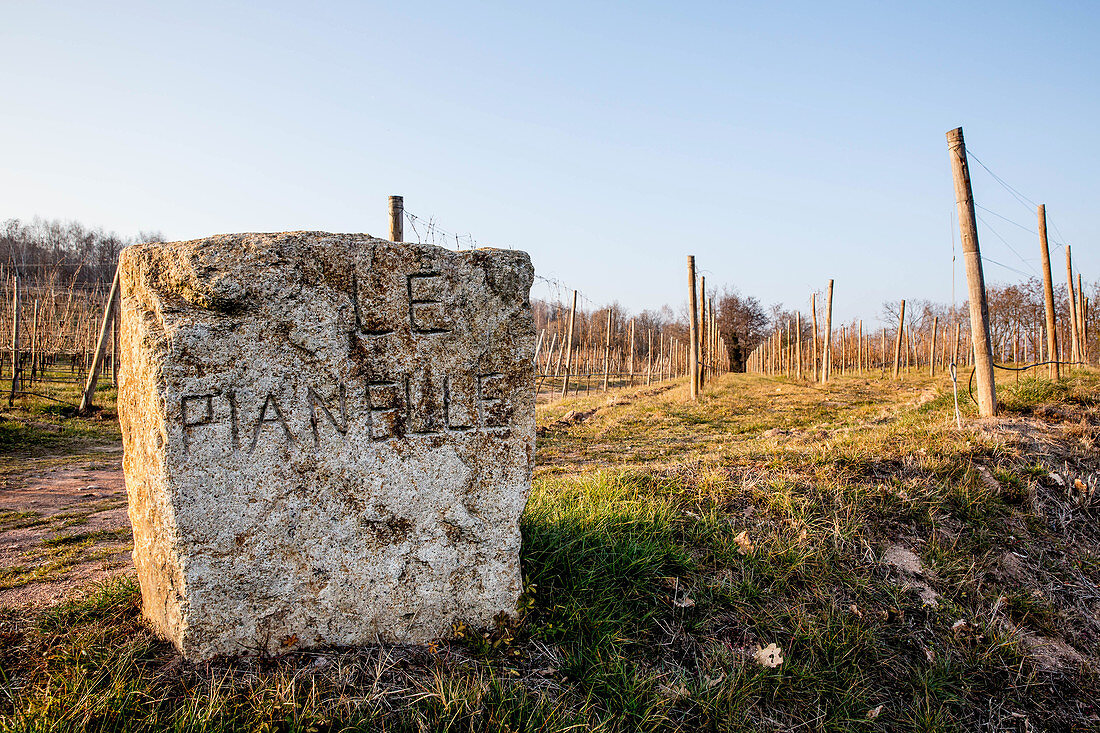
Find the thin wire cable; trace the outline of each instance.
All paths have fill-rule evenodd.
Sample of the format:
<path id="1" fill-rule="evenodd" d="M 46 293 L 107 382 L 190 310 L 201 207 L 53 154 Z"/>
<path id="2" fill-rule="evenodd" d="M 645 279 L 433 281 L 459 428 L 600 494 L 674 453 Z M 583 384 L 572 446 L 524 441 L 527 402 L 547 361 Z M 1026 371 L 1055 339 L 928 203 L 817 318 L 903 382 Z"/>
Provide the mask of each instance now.
<path id="1" fill-rule="evenodd" d="M 983 255 L 980 257 L 984 262 L 988 262 L 1026 277 L 1031 278 L 1029 274 L 1018 269 L 1004 264 L 987 256 Z"/>
<path id="2" fill-rule="evenodd" d="M 976 214 L 977 219 L 983 223 L 986 227 L 990 231 L 1008 247 L 1021 261 L 1025 266 L 1031 269 L 1035 277 L 1039 277 L 1038 273 L 1030 263 L 1002 236 L 983 218 L 979 215 Z"/>
<path id="3" fill-rule="evenodd" d="M 1038 236 L 1038 232 L 1009 218 L 975 202 L 975 206 L 1015 226 L 1036 236 Z"/>
<path id="4" fill-rule="evenodd" d="M 974 159 L 984 169 L 1023 206 L 1030 211 L 1037 208 L 1039 205 L 1027 197 L 998 176 L 976 156 L 967 145 L 965 149 L 968 156 Z M 1028 208 L 1029 203 L 1031 208 Z"/>

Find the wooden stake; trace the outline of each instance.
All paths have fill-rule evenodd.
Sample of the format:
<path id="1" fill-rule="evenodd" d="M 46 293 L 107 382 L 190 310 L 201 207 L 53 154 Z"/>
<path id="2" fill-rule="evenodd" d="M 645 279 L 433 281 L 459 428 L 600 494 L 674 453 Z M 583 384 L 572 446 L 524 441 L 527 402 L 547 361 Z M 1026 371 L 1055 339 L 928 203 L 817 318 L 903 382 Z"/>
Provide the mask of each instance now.
<path id="1" fill-rule="evenodd" d="M 981 417 L 988 417 L 997 414 L 997 402 L 990 337 L 989 315 L 984 282 L 984 275 L 976 227 L 976 219 L 962 127 L 947 132 L 958 212 L 958 217 L 968 285 L 972 342 L 975 358 L 977 400 Z"/>
<path id="2" fill-rule="evenodd" d="M 896 381 L 899 377 L 901 361 L 901 354 L 903 339 L 905 307 L 905 300 L 901 299 L 899 322 L 895 347 L 893 373 L 893 377 Z"/>
<path id="3" fill-rule="evenodd" d="M 1057 380 L 1060 376 L 1055 318 L 1056 320 L 1052 279 L 1047 232 L 1045 205 L 1038 205 L 1038 217 L 1043 279 L 1045 315 L 1047 342 L 1046 360 L 1050 362 L 1048 372 L 1051 378 Z"/>
<path id="4" fill-rule="evenodd" d="M 630 385 L 634 386 L 635 358 L 635 322 L 633 317 L 630 322 L 630 338 L 629 361 L 629 371 Z"/>
<path id="5" fill-rule="evenodd" d="M 1079 361 L 1079 343 L 1077 323 L 1077 313 L 1076 300 L 1071 257 L 1071 248 L 1069 244 L 1065 245 L 1069 308 L 1070 342 L 1070 361 L 1075 362 Z"/>
<path id="6" fill-rule="evenodd" d="M 397 242 L 403 242 L 403 196 L 389 196 L 389 235 L 390 241 Z"/>
<path id="7" fill-rule="evenodd" d="M 649 386 L 652 382 L 653 350 L 652 328 L 648 332 L 647 362 L 646 375 L 646 385 Z"/>
<path id="8" fill-rule="evenodd" d="M 857 353 L 858 369 L 858 373 L 861 377 L 863 375 L 864 359 L 864 347 L 863 326 L 862 319 L 859 319 Z"/>
<path id="9" fill-rule="evenodd" d="M 1078 352 L 1078 360 L 1081 362 L 1087 362 L 1087 351 L 1085 329 L 1085 299 L 1083 291 L 1083 286 L 1082 275 L 1078 271 L 1077 278 L 1077 293 L 1078 339 L 1079 343 Z"/>
<path id="10" fill-rule="evenodd" d="M 609 386 L 610 364 L 610 357 L 611 335 L 613 311 L 609 305 L 608 310 L 605 338 L 605 347 L 604 370 L 602 391 L 607 391 Z"/>
<path id="11" fill-rule="evenodd" d="M 696 286 L 695 259 L 693 255 L 687 255 L 688 267 L 690 299 L 689 308 L 690 312 L 689 335 L 690 344 L 688 366 L 690 386 L 690 397 L 694 402 L 699 400 L 699 373 L 698 362 L 699 356 L 698 333 L 698 312 L 699 306 Z"/>
<path id="12" fill-rule="evenodd" d="M 818 327 L 816 305 L 816 292 L 811 294 L 812 341 L 811 370 L 811 380 L 817 381 L 818 376 Z"/>
<path id="13" fill-rule="evenodd" d="M 573 341 L 577 299 L 577 291 L 574 289 L 568 329 L 568 338 L 566 346 L 566 362 L 561 395 L 563 399 L 567 393 L 572 362 L 573 348 Z"/>
<path id="14" fill-rule="evenodd" d="M 832 328 L 831 321 L 832 311 L 833 289 L 834 280 L 830 279 L 828 283 L 826 301 L 825 338 L 823 348 L 822 383 L 826 383 L 829 378 L 831 370 L 831 342 Z"/>
<path id="15" fill-rule="evenodd" d="M 30 371 L 30 384 L 34 382 L 38 373 L 37 362 L 39 357 L 38 348 L 39 302 L 37 298 L 34 301 L 33 311 L 31 344 Z"/>
<path id="16" fill-rule="evenodd" d="M 932 333 L 929 356 L 929 375 L 934 378 L 935 375 L 935 354 L 938 331 L 938 316 L 935 316 L 933 322 Z"/>
<path id="17" fill-rule="evenodd" d="M 20 308 L 20 277 L 17 272 L 14 276 L 13 293 L 13 317 L 12 340 L 12 379 L 8 403 L 9 408 L 13 407 L 15 396 L 18 390 L 19 373 L 20 369 L 19 352 Z"/>
<path id="18" fill-rule="evenodd" d="M 796 361 L 797 365 L 796 372 L 796 378 L 801 379 L 803 374 L 802 355 L 802 333 L 800 316 L 800 312 L 796 311 L 795 317 L 796 323 Z"/>
<path id="19" fill-rule="evenodd" d="M 117 307 L 119 284 L 119 272 L 117 266 L 104 312 L 103 318 L 98 337 L 95 352 L 79 408 L 80 413 L 87 412 L 93 405 L 94 395 L 103 361 L 107 343 L 108 328 L 114 316 L 113 310 Z"/>

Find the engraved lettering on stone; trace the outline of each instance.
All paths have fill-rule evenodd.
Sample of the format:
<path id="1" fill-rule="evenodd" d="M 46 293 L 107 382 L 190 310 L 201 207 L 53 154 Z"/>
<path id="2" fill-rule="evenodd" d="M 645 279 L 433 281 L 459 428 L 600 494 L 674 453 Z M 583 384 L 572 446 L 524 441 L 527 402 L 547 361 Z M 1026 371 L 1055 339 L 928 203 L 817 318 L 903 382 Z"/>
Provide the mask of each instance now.
<path id="1" fill-rule="evenodd" d="M 227 390 L 226 395 L 229 406 L 230 424 L 230 444 L 231 450 L 235 452 L 240 449 L 239 429 L 238 408 L 236 398 L 236 392 L 233 390 Z"/>
<path id="2" fill-rule="evenodd" d="M 444 302 L 446 283 L 438 272 L 413 273 L 407 277 L 410 327 L 414 333 L 431 334 L 442 334 L 452 330 L 452 323 Z"/>
<path id="3" fill-rule="evenodd" d="M 307 400 L 309 404 L 310 422 L 315 447 L 320 445 L 317 408 L 319 407 L 324 416 L 340 435 L 346 435 L 348 430 L 347 402 L 346 397 L 346 386 L 341 382 L 336 389 L 336 399 L 340 417 L 339 421 L 334 417 L 328 406 L 318 392 L 311 387 L 307 388 Z"/>
<path id="4" fill-rule="evenodd" d="M 395 331 L 387 322 L 386 315 L 376 302 L 365 297 L 370 293 L 366 288 L 361 288 L 356 269 L 353 265 L 351 269 L 352 295 L 356 327 L 360 334 L 370 337 L 377 337 L 391 334 Z"/>
<path id="5" fill-rule="evenodd" d="M 260 410 L 249 447 L 249 453 L 255 449 L 261 430 L 265 424 L 278 424 L 281 428 L 287 444 L 293 443 L 294 439 L 282 410 L 273 394 L 269 392 Z M 270 407 L 271 417 L 267 416 Z"/>
<path id="6" fill-rule="evenodd" d="M 405 406 L 405 388 L 403 383 L 395 381 L 373 382 L 367 384 L 368 409 L 371 417 L 371 437 L 375 442 L 403 435 L 405 430 L 404 410 Z"/>
<path id="7" fill-rule="evenodd" d="M 504 391 L 506 387 L 504 374 L 497 372 L 478 375 L 478 402 L 481 425 L 487 428 L 507 428 L 511 417 L 509 406 L 504 396 Z"/>
<path id="8" fill-rule="evenodd" d="M 422 645 L 449 634 L 459 620 L 471 627 L 490 626 L 499 614 L 514 612 L 522 587 L 519 521 L 529 492 L 534 440 L 533 324 L 529 296 L 534 270 L 523 252 L 486 249 L 458 252 L 423 244 L 386 242 L 363 235 L 295 233 L 223 235 L 193 242 L 151 243 L 125 248 L 120 257 L 121 367 L 118 404 L 126 456 L 124 462 L 144 618 L 157 633 L 173 642 L 186 660 L 202 662 L 222 654 L 278 654 L 307 647 L 351 647 L 380 641 Z"/>
<path id="9" fill-rule="evenodd" d="M 444 380 L 443 387 L 443 403 L 444 423 L 447 431 L 462 432 L 473 430 L 476 426 L 477 411 L 469 399 L 473 392 L 473 380 L 469 375 L 465 375 L 457 377 L 448 375 Z"/>
<path id="10" fill-rule="evenodd" d="M 201 395 L 184 395 L 181 400 L 181 412 L 183 428 L 183 448 L 185 453 L 189 451 L 191 428 L 210 424 L 213 419 L 213 394 L 205 394 Z"/>

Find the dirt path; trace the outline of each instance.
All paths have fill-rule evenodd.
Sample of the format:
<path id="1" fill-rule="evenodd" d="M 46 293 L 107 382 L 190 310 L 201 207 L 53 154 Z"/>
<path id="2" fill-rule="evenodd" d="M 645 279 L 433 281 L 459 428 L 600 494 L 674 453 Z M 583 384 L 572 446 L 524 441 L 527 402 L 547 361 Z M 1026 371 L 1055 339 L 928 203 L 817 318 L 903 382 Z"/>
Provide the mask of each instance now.
<path id="1" fill-rule="evenodd" d="M 132 548 L 120 449 L 112 448 L 97 453 L 74 456 L 19 459 L 8 471 L 0 487 L 0 608 L 34 609 L 58 603 L 81 586 L 133 571 L 130 553 Z"/>

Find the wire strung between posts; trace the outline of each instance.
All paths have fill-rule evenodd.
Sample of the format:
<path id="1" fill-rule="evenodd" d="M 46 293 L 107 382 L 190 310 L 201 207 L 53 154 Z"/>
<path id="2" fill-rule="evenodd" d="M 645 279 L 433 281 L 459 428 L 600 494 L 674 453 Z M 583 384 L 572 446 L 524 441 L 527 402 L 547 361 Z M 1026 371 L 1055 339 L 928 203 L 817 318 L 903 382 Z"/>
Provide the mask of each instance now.
<path id="1" fill-rule="evenodd" d="M 477 240 L 470 234 L 461 235 L 457 233 L 449 232 L 436 224 L 434 218 L 424 219 L 403 208 L 403 213 L 417 238 L 417 242 L 421 243 L 424 239 L 429 239 L 431 244 L 437 244 L 437 238 L 445 245 L 449 245 L 452 238 L 456 249 L 462 249 L 462 241 L 466 242 L 469 248 L 475 248 L 479 246 Z M 423 236 L 417 226 L 418 223 L 426 229 Z"/>
<path id="2" fill-rule="evenodd" d="M 1037 279 L 1039 277 L 1038 272 L 1034 270 L 1034 267 L 998 232 L 983 218 L 979 215 L 977 215 L 977 219 L 983 223 L 990 232 L 991 232 L 1015 254 L 1025 266 L 1032 270 L 1032 271 Z"/>
<path id="3" fill-rule="evenodd" d="M 1087 362 L 1077 361 L 1066 361 L 1051 360 L 1032 364 L 1022 367 L 1014 367 L 993 363 L 993 367 L 1004 371 L 1019 372 L 1026 371 L 1030 369 L 1045 365 L 1056 364 L 1063 366 L 1088 366 Z M 973 386 L 973 382 L 976 371 L 976 367 L 972 368 L 968 382 L 968 390 L 971 401 L 977 404 L 972 392 Z"/>
<path id="4" fill-rule="evenodd" d="M 985 165 L 972 151 L 967 145 L 965 151 L 969 157 L 972 157 L 984 169 L 1023 206 L 1030 211 L 1028 204 L 1034 209 L 1039 205 L 1011 186 Z"/>

